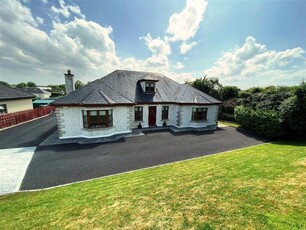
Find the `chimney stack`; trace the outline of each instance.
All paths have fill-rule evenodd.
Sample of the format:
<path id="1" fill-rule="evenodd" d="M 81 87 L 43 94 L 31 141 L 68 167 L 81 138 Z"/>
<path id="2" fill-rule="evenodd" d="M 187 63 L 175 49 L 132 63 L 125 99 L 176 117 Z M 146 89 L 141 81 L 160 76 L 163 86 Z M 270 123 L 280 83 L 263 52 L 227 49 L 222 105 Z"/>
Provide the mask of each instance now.
<path id="1" fill-rule="evenodd" d="M 73 77 L 75 76 L 72 73 L 71 75 L 71 70 L 68 69 L 67 72 L 68 73 L 63 75 L 65 75 L 65 81 L 66 95 L 67 95 L 75 90 L 74 81 Z"/>

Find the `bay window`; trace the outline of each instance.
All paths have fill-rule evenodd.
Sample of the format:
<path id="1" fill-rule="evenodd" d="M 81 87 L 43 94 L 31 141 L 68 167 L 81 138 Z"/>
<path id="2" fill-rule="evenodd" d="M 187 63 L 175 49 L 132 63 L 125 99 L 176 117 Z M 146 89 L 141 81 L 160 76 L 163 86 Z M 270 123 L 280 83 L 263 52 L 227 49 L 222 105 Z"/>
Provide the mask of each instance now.
<path id="1" fill-rule="evenodd" d="M 113 117 L 112 110 L 83 110 L 83 127 L 86 128 L 100 128 L 109 127 L 113 126 Z"/>
<path id="2" fill-rule="evenodd" d="M 194 108 L 196 107 L 192 108 L 192 120 L 195 121 L 202 121 L 207 120 L 207 108 Z"/>

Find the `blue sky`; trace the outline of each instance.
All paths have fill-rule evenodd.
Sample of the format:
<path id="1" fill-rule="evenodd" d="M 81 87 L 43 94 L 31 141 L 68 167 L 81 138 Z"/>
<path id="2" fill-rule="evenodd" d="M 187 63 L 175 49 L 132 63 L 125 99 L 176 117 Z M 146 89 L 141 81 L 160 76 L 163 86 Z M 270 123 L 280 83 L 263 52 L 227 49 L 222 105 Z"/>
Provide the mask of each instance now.
<path id="1" fill-rule="evenodd" d="M 34 81 L 40 84 L 62 84 L 64 80 L 63 74 L 69 67 L 77 78 L 85 82 L 95 80 L 117 69 L 124 69 L 159 72 L 181 83 L 206 75 L 219 78 L 223 85 L 236 85 L 242 88 L 257 86 L 299 84 L 306 76 L 306 2 L 302 0 L 258 0 L 254 1 L 240 0 L 160 0 L 156 1 L 148 0 L 107 0 L 75 0 L 0 0 L 2 6 L 0 10 L 0 59 L 0 79 L 12 83 L 18 83 L 24 81 Z"/>

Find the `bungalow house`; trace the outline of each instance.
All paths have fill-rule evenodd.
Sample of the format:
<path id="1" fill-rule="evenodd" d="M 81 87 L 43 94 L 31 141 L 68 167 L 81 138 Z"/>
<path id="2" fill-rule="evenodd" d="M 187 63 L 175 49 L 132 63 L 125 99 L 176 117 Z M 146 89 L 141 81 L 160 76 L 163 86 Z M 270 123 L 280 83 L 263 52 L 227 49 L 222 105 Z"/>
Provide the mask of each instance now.
<path id="1" fill-rule="evenodd" d="M 17 112 L 26 110 L 33 109 L 32 100 L 35 96 L 31 94 L 25 93 L 18 89 L 16 89 L 2 85 L 0 85 L 0 114 L 7 113 Z"/>
<path id="2" fill-rule="evenodd" d="M 130 133 L 133 129 L 142 127 L 143 128 L 166 126 L 170 128 L 174 127 L 177 129 L 185 128 L 214 130 L 217 126 L 218 107 L 222 102 L 186 84 L 180 84 L 172 80 L 161 74 L 155 73 L 117 70 L 101 78 L 94 81 L 80 89 L 71 92 L 67 95 L 50 104 L 56 106 L 56 112 L 58 123 L 59 135 L 61 139 L 67 138 L 86 137 L 84 138 L 107 137 L 116 134 Z M 71 85 L 66 88 L 71 88 L 73 84 L 73 76 L 70 71 L 65 75 L 67 83 Z"/>
<path id="3" fill-rule="evenodd" d="M 44 99 L 50 98 L 51 94 L 51 93 L 43 89 L 36 87 L 27 87 L 23 89 L 24 91 L 24 92 L 32 94 L 36 96 L 37 98 Z"/>

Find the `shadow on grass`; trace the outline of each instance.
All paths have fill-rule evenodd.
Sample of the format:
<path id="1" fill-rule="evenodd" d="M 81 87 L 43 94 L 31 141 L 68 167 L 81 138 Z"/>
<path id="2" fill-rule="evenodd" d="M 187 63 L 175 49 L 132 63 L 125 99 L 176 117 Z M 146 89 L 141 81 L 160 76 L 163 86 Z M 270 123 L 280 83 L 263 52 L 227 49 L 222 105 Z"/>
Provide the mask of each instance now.
<path id="1" fill-rule="evenodd" d="M 301 147 L 305 146 L 306 148 L 306 140 L 304 139 L 300 139 L 296 140 L 280 140 L 272 142 L 271 144 L 280 145 L 286 145 L 297 146 Z"/>

